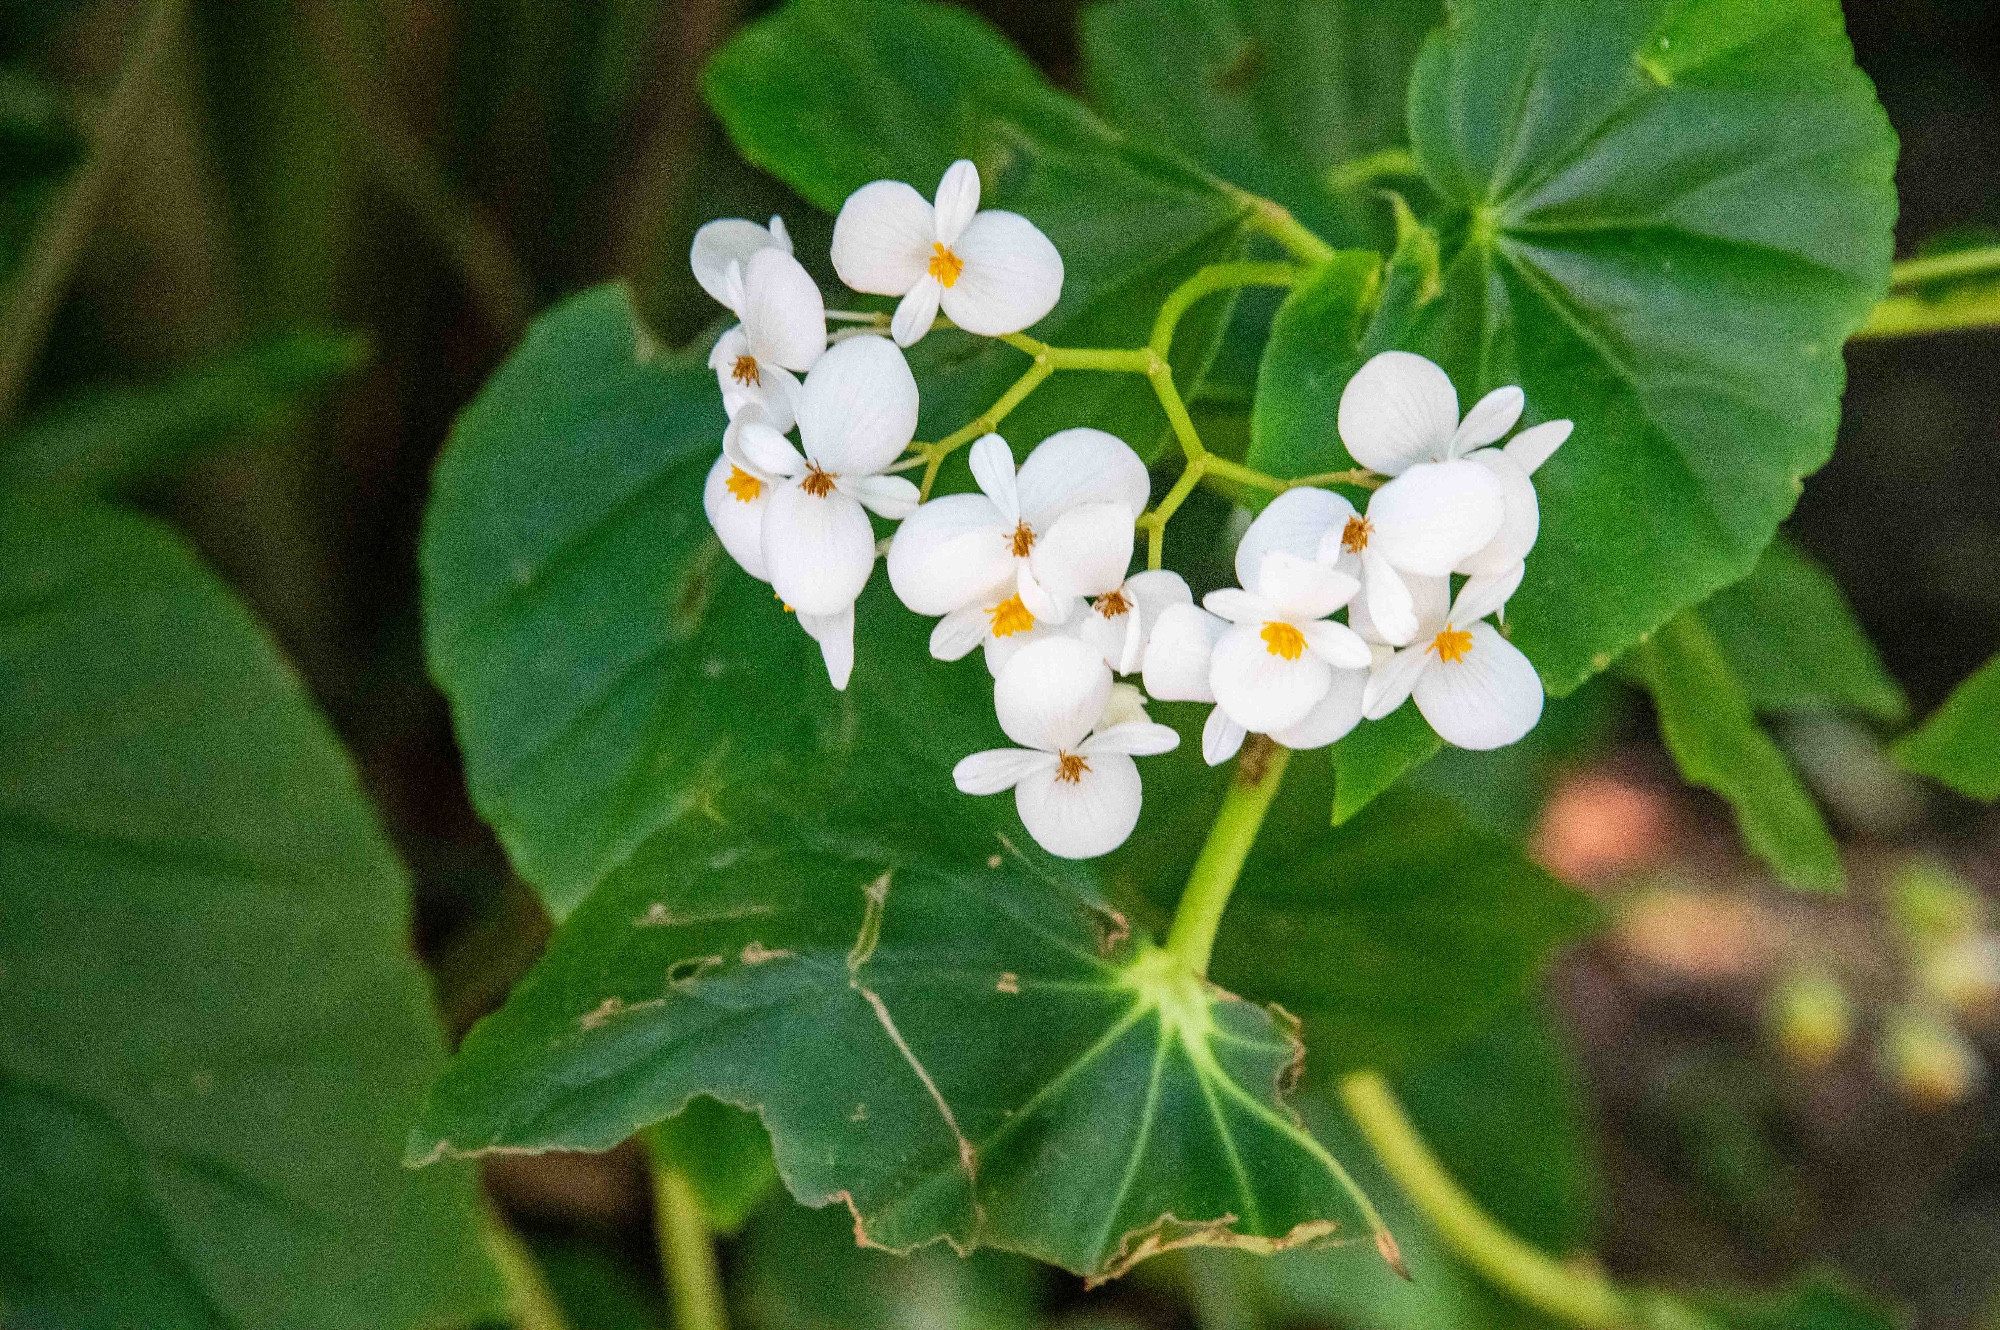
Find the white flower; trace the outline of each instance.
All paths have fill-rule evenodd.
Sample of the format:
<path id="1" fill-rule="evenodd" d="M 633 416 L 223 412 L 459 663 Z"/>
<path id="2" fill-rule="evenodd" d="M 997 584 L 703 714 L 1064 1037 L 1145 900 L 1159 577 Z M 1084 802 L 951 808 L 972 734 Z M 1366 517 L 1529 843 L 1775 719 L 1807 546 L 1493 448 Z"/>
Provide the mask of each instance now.
<path id="1" fill-rule="evenodd" d="M 1116 706 L 1111 671 L 1097 651 L 1074 638 L 1054 636 L 1019 651 L 995 680 L 995 708 L 1001 728 L 1021 747 L 990 750 L 970 755 L 954 767 L 954 783 L 964 794 L 987 795 L 1013 788 L 1020 819 L 1031 836 L 1048 852 L 1064 858 L 1088 858 L 1107 853 L 1125 841 L 1136 824 L 1142 803 L 1141 780 L 1132 756 L 1165 753 L 1178 745 L 1179 736 L 1171 727 L 1133 718 L 1129 697 Z"/>
<path id="2" fill-rule="evenodd" d="M 1132 555 L 1135 519 L 1145 506 L 1150 484 L 1145 465 L 1128 445 L 1102 430 L 1075 428 L 1053 434 L 1036 448 L 1016 473 L 1011 452 L 1002 437 L 991 433 L 972 445 L 970 466 L 982 493 L 950 495 L 921 505 L 899 528 L 888 550 L 889 582 L 905 605 L 915 613 L 944 616 L 932 634 L 930 650 L 939 659 L 956 660 L 979 644 L 1030 632 L 1041 622 L 1064 623 L 1078 610 L 1082 596 L 1107 594 L 1122 585 Z"/>
<path id="3" fill-rule="evenodd" d="M 1162 613 L 1174 606 L 1193 608 L 1193 594 L 1179 574 L 1169 570 L 1147 570 L 1126 578 L 1122 584 L 1095 597 L 1087 611 L 1075 617 L 1077 637 L 1098 649 L 1116 674 L 1128 675 L 1142 670 L 1148 640 Z"/>
<path id="4" fill-rule="evenodd" d="M 867 580 L 876 552 L 875 537 L 863 507 L 895 520 L 916 508 L 917 487 L 904 477 L 879 474 L 903 452 L 914 433 L 918 412 L 917 386 L 900 350 L 883 338 L 861 335 L 828 350 L 805 379 L 797 405 L 803 454 L 779 430 L 761 420 L 745 421 L 725 435 L 725 453 L 750 477 L 770 477 L 771 489 L 762 524 L 760 547 L 765 572 L 779 596 L 803 615 L 832 616 L 850 608 Z"/>
<path id="5" fill-rule="evenodd" d="M 793 246 L 780 217 L 772 216 L 769 228 L 741 219 L 718 219 L 698 229 L 690 251 L 690 265 L 702 289 L 737 316 L 739 323 L 724 332 L 712 349 L 708 363 L 717 373 L 726 411 L 733 419 L 747 402 L 762 406 L 781 433 L 793 428 L 799 383 L 790 371 L 808 371 L 826 345 L 824 304 L 815 283 L 793 257 Z"/>
<path id="6" fill-rule="evenodd" d="M 1214 645 L 1209 681 L 1219 705 L 1234 723 L 1249 731 L 1273 734 L 1304 721 L 1331 688 L 1335 671 L 1365 669 L 1371 658 L 1367 643 L 1347 626 L 1326 617 L 1348 602 L 1359 587 L 1355 579 L 1325 564 L 1280 549 L 1265 553 L 1248 589 L 1225 588 L 1205 596 L 1204 607 L 1233 624 Z"/>
<path id="7" fill-rule="evenodd" d="M 996 210 L 978 211 L 980 181 L 974 163 L 960 159 L 945 172 L 933 206 L 906 183 L 883 180 L 865 185 L 848 197 L 835 222 L 831 259 L 840 279 L 858 292 L 903 297 L 892 320 L 892 335 L 900 345 L 912 345 L 928 331 L 940 306 L 955 325 L 976 334 L 994 336 L 1021 331 L 1044 317 L 1059 300 L 1063 279 L 1063 261 L 1052 243 L 1031 223 L 1016 213 Z"/>
<path id="8" fill-rule="evenodd" d="M 1190 604 L 1164 608 L 1148 640 L 1144 658 L 1144 680 L 1147 692 L 1157 700 L 1215 702 L 1215 695 L 1210 679 L 1213 647 L 1230 629 L 1229 622 Z M 1335 668 L 1326 691 L 1302 720 L 1270 733 L 1270 737 L 1289 748 L 1304 750 L 1326 746 L 1345 736 L 1360 721 L 1366 671 Z M 1236 754 L 1248 732 L 1220 706 L 1214 706 L 1203 729 L 1203 757 L 1210 766 L 1218 765 Z"/>
<path id="9" fill-rule="evenodd" d="M 1416 641 L 1375 664 L 1364 694 L 1364 715 L 1369 719 L 1382 719 L 1412 696 L 1424 718 L 1443 740 L 1461 748 L 1480 750 L 1501 747 L 1521 739 L 1538 721 L 1543 705 L 1543 688 L 1537 672 L 1524 654 L 1483 619 L 1505 602 L 1520 581 L 1520 564 L 1505 576 L 1468 581 L 1447 611 L 1441 610 L 1446 594 L 1445 578 L 1416 587 L 1421 625 Z"/>
<path id="10" fill-rule="evenodd" d="M 1574 425 L 1569 420 L 1556 420 L 1526 429 L 1500 447 L 1485 447 L 1470 454 L 1466 460 L 1485 466 L 1501 483 L 1505 513 L 1499 530 L 1488 544 L 1460 562 L 1452 570 L 1477 580 L 1507 577 L 1524 562 L 1539 532 L 1539 505 L 1531 475 L 1569 436 Z M 1504 622 L 1504 603 L 1498 608 Z"/>

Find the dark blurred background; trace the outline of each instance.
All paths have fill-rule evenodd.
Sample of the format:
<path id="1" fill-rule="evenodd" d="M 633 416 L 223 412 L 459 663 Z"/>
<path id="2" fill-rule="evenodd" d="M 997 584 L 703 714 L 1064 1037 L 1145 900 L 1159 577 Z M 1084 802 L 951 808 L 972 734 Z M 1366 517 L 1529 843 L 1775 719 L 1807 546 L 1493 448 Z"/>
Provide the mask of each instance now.
<path id="1" fill-rule="evenodd" d="M 420 939 L 454 1030 L 493 1004 L 538 949 L 546 924 L 467 804 L 447 714 L 421 663 L 414 559 L 429 473 L 453 419 L 539 309 L 571 290 L 621 275 L 669 343 L 693 338 L 716 314 L 685 269 L 687 243 L 702 220 L 783 212 L 804 237 L 825 233 L 802 202 L 737 160 L 698 92 L 701 64 L 756 8 L 738 0 L 198 0 L 169 58 L 160 95 L 77 272 L 20 413 L 25 420 L 108 385 L 144 385 L 299 329 L 359 333 L 366 353 L 307 404 L 272 411 L 188 465 L 142 486 L 141 502 L 180 525 L 265 619 L 336 723 L 417 878 Z M 1871 732 L 1847 722 L 1797 726 L 1782 736 L 1856 846 L 1854 897 L 1823 907 L 1780 898 L 1740 856 L 1725 817 L 1675 784 L 1636 702 L 1616 700 L 1591 749 L 1544 776 L 1549 799 L 1528 819 L 1554 867 L 1623 901 L 1610 937 L 1559 965 L 1547 993 L 1585 1067 L 1604 1186 L 1601 1255 L 1635 1279 L 1773 1279 L 1802 1263 L 1832 1259 L 1866 1286 L 1920 1308 L 1926 1324 L 2000 1326 L 2000 1112 L 1976 1080 L 1946 1102 L 1925 1104 L 1866 1056 L 1790 1078 L 1764 1054 L 1769 982 L 1791 947 L 1878 943 L 1883 889 L 1915 849 L 1941 854 L 1989 897 L 2000 875 L 1996 819 L 1886 774 Z M 1920 714 L 2000 646 L 2000 331 L 1854 345 L 1839 452 L 1808 486 L 1790 530 L 1834 572 Z M 1901 138 L 1899 253 L 1932 236 L 2000 227 L 2000 4 L 1850 0 L 1848 28 Z M 143 6 L 131 0 L 4 0 L 0 102 L 11 176 L 28 179 L 77 155 Z M 588 1232 L 628 1255 L 645 1240 L 642 1183 L 617 1157 L 497 1169 L 492 1186 L 529 1228 L 547 1239 Z M 1065 87 L 1076 88 L 1075 4 L 1068 0 L 982 0 L 976 5 Z M 1087 1306 L 1154 1325 L 1186 1315 L 1141 1283 Z"/>

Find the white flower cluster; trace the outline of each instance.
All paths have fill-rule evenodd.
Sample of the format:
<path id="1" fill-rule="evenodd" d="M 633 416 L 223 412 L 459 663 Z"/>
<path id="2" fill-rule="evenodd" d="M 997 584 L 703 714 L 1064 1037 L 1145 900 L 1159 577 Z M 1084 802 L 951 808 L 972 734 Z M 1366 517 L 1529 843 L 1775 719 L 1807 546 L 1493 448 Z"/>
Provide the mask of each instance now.
<path id="1" fill-rule="evenodd" d="M 1538 721 L 1544 696 L 1533 665 L 1490 624 L 1519 584 L 1540 520 L 1531 474 L 1569 435 L 1567 420 L 1527 428 L 1499 447 L 1525 406 L 1519 388 L 1496 389 L 1459 419 L 1457 395 L 1446 373 L 1421 356 L 1389 351 L 1368 361 L 1343 391 L 1336 428 L 1355 460 L 1386 478 L 1361 513 L 1331 490 L 1299 488 L 1280 493 L 1248 527 L 1234 555 L 1239 585 L 1196 598 L 1174 571 L 1128 572 L 1151 481 L 1138 453 L 1106 431 L 1074 427 L 1049 436 L 1018 465 L 1006 440 L 989 432 L 969 449 L 975 491 L 928 500 L 894 469 L 915 435 L 919 391 L 903 354 L 943 314 L 959 329 L 994 337 L 1022 331 L 1050 312 L 1062 292 L 1063 262 L 1048 238 L 1018 214 L 980 209 L 977 169 L 962 160 L 948 169 L 931 204 L 903 182 L 875 181 L 851 194 L 834 225 L 833 268 L 854 290 L 900 297 L 887 339 L 864 331 L 827 338 L 827 310 L 780 222 L 712 221 L 697 234 L 690 259 L 701 285 L 738 317 L 710 354 L 730 422 L 703 496 L 708 516 L 729 555 L 773 591 L 820 645 L 833 687 L 845 689 L 853 664 L 854 607 L 879 550 L 867 512 L 901 524 L 886 545 L 889 585 L 909 610 L 936 618 L 930 654 L 951 661 L 983 647 L 1001 729 L 1019 746 L 971 754 L 953 770 L 958 789 L 975 796 L 1012 790 L 1024 827 L 1050 853 L 1091 858 L 1122 845 L 1139 818 L 1142 782 L 1133 759 L 1177 747 L 1177 731 L 1147 719 L 1145 698 L 1212 703 L 1202 750 L 1212 766 L 1234 755 L 1251 732 L 1296 749 L 1323 747 L 1410 699 L 1445 741 L 1478 750 L 1515 742 Z"/>

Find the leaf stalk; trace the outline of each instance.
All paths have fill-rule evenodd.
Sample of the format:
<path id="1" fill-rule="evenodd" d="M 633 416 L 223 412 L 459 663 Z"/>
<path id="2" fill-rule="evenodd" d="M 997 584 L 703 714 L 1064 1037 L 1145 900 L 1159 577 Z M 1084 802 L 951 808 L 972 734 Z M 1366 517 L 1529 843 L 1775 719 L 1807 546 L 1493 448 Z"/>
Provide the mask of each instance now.
<path id="1" fill-rule="evenodd" d="M 1264 735 L 1251 736 L 1238 759 L 1234 777 L 1189 878 L 1170 927 L 1165 949 L 1195 976 L 1206 976 L 1221 918 L 1289 762 L 1290 751 Z"/>
<path id="2" fill-rule="evenodd" d="M 665 1282 L 670 1293 L 677 1330 L 728 1330 L 728 1319 L 716 1252 L 700 1200 L 684 1172 L 656 1154 L 651 1161 L 657 1236 Z"/>

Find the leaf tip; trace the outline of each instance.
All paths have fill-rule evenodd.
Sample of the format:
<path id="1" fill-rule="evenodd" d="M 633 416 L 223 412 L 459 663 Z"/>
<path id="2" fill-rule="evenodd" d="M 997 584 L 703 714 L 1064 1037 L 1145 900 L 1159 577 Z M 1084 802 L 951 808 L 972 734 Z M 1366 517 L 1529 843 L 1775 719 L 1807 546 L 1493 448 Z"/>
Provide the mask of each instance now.
<path id="1" fill-rule="evenodd" d="M 1377 1228 L 1374 1232 L 1374 1241 L 1380 1255 L 1395 1273 L 1404 1280 L 1413 1282 L 1413 1278 L 1400 1250 L 1399 1245 L 1393 1235 L 1385 1228 Z"/>

